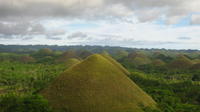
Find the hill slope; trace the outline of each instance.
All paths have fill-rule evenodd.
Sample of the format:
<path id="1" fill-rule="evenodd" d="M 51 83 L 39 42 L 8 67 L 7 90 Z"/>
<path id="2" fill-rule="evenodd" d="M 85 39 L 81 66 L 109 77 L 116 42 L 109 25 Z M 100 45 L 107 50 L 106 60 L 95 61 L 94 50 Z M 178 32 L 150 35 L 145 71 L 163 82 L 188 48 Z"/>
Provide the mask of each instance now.
<path id="1" fill-rule="evenodd" d="M 66 59 L 65 66 L 68 68 L 72 66 L 81 62 L 81 61 L 75 58 L 71 58 L 67 60 Z"/>
<path id="2" fill-rule="evenodd" d="M 75 51 L 68 51 L 64 52 L 61 56 L 56 59 L 56 62 L 61 63 L 66 62 L 68 59 L 73 58 L 77 58 L 78 59 L 79 58 L 76 53 Z"/>
<path id="3" fill-rule="evenodd" d="M 179 56 L 170 63 L 169 63 L 168 67 L 171 69 L 186 69 L 190 68 L 193 64 L 191 60 L 188 58 L 182 55 Z"/>
<path id="4" fill-rule="evenodd" d="M 116 61 L 108 54 L 101 54 L 102 56 L 108 60 L 119 69 L 124 73 L 127 75 L 131 74 L 130 73 L 129 71 L 124 68 L 121 64 Z"/>
<path id="5" fill-rule="evenodd" d="M 76 112 L 143 112 L 139 105 L 147 106 L 151 107 L 155 107 L 155 103 L 152 98 L 143 91 L 133 82 L 117 67 L 107 59 L 100 55 L 97 54 L 90 56 L 86 59 L 80 63 L 72 67 L 67 70 L 56 79 L 48 88 L 44 89 L 41 93 L 45 98 L 47 98 L 54 109 L 61 109 L 65 111 Z"/>

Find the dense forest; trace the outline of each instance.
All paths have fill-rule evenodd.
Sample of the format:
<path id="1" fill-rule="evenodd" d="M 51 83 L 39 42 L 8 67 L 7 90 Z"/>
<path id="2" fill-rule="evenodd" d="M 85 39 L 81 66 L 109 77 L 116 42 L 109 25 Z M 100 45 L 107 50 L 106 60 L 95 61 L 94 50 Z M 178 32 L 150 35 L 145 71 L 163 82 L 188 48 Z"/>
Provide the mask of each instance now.
<path id="1" fill-rule="evenodd" d="M 107 54 L 111 56 L 126 68 L 131 73 L 127 76 L 138 85 L 158 103 L 158 109 L 154 110 L 148 108 L 144 108 L 144 112 L 200 112 L 200 51 L 196 50 L 178 50 L 156 49 L 139 49 L 133 48 L 111 47 L 107 46 L 103 47 L 99 46 L 56 46 L 34 45 L 21 46 L 17 45 L 0 45 L 0 112 L 53 112 L 53 111 L 47 100 L 38 93 L 46 87 L 64 71 L 68 68 L 84 60 L 89 56 L 96 53 Z"/>

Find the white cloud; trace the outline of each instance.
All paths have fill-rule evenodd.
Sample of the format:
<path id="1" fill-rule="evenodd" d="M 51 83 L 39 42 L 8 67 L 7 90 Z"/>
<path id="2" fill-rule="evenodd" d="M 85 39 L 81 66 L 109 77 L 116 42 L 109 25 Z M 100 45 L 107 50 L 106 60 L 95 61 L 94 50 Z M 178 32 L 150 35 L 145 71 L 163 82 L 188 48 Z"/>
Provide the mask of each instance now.
<path id="1" fill-rule="evenodd" d="M 2 36 L 0 38 L 11 38 L 18 37 L 22 38 L 33 35 L 37 35 L 44 34 L 45 32 L 45 30 L 41 24 L 36 24 L 29 22 L 11 23 L 6 23 L 0 22 L 0 33 Z"/>
<path id="2" fill-rule="evenodd" d="M 176 39 L 183 40 L 191 40 L 193 38 L 189 37 L 179 37 Z"/>
<path id="3" fill-rule="evenodd" d="M 138 47 L 138 46 L 145 47 L 168 47 L 186 48 L 199 47 L 200 41 L 199 33 L 200 27 L 197 25 L 200 24 L 200 17 L 198 13 L 200 13 L 200 0 L 41 0 L 0 0 L 0 42 L 10 44 L 10 43 L 17 44 L 20 40 L 24 39 L 23 44 L 59 44 L 61 45 L 66 44 L 70 45 L 71 44 L 112 45 L 116 45 Z M 193 14 L 191 18 L 191 23 L 195 25 L 176 27 L 171 24 L 176 24 L 182 19 L 190 15 Z M 167 25 L 154 24 L 159 20 L 163 20 Z M 186 39 L 185 37 L 190 37 L 190 39 Z M 84 27 L 80 25 L 84 23 Z M 75 23 L 75 27 L 71 27 L 74 25 Z M 91 26 L 92 23 L 95 26 Z M 13 39 L 13 41 L 9 40 Z"/>
<path id="4" fill-rule="evenodd" d="M 86 38 L 87 40 L 88 36 L 86 33 L 80 32 L 75 32 L 67 36 L 67 39 L 78 39 L 82 40 Z"/>
<path id="5" fill-rule="evenodd" d="M 30 17 L 28 18 L 55 17 L 66 17 L 70 18 L 89 19 L 105 19 L 116 18 L 120 19 L 125 18 L 128 16 L 133 15 L 139 18 L 143 22 L 155 20 L 164 15 L 169 21 L 173 23 L 178 19 L 176 18 L 181 18 L 187 16 L 188 14 L 195 13 L 200 11 L 200 0 L 41 0 L 0 0 L 0 17 L 5 19 L 6 18 L 19 18 L 24 17 L 22 18 Z"/>
<path id="6" fill-rule="evenodd" d="M 20 22 L 11 22 L 7 23 L 3 22 L 0 22 L 0 36 L 1 34 L 0 38 L 10 38 L 8 39 L 18 38 L 27 40 L 28 38 L 32 39 L 31 38 L 42 35 L 47 37 L 48 38 L 52 38 L 52 37 L 60 35 L 63 35 L 67 32 L 63 30 L 47 29 L 42 25 L 43 24 L 32 22 L 22 21 Z"/>
<path id="7" fill-rule="evenodd" d="M 191 25 L 192 24 L 200 24 L 200 14 L 196 14 L 192 15 Z"/>

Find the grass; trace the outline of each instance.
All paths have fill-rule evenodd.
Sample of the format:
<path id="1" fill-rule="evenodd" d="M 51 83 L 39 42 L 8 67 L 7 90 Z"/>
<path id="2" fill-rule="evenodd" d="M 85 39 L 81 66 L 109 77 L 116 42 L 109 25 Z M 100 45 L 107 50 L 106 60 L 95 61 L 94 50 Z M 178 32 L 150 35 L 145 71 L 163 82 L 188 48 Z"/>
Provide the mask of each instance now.
<path id="1" fill-rule="evenodd" d="M 65 65 L 67 68 L 76 64 L 80 63 L 81 61 L 75 58 L 71 58 L 71 59 L 66 60 Z"/>
<path id="2" fill-rule="evenodd" d="M 51 84 L 45 89 L 40 92 L 44 97 L 48 99 L 50 104 L 54 109 L 59 110 L 74 112 L 144 112 L 140 106 L 145 107 L 150 107 L 155 108 L 156 104 L 154 100 L 141 89 L 125 75 L 124 71 L 119 68 L 119 64 L 117 62 L 113 62 L 113 59 L 100 55 L 97 54 L 90 56 L 86 59 L 80 63 L 75 65 L 67 70 L 54 80 L 52 84 Z"/>
<path id="3" fill-rule="evenodd" d="M 127 70 L 120 64 L 111 57 L 110 58 L 109 54 L 102 54 L 102 56 L 108 60 L 119 69 L 124 73 L 127 75 L 128 75 L 131 73 Z"/>

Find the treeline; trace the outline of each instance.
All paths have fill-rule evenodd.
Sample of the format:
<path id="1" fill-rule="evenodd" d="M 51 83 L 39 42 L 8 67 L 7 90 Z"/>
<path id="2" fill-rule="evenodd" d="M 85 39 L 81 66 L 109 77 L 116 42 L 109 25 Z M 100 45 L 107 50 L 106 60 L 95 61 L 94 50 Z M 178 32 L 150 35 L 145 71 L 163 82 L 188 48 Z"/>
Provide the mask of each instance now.
<path id="1" fill-rule="evenodd" d="M 58 51 L 75 50 L 87 50 L 91 52 L 98 53 L 103 52 L 101 51 L 106 51 L 110 53 L 111 54 L 115 52 L 120 50 L 124 50 L 129 52 L 134 51 L 141 51 L 146 52 L 144 51 L 153 52 L 164 52 L 181 53 L 190 53 L 199 52 L 199 50 L 193 50 L 189 49 L 185 50 L 184 49 L 182 50 L 164 49 L 159 49 L 151 48 L 153 49 L 139 48 L 131 48 L 115 46 L 99 46 L 81 45 L 66 46 L 50 45 L 6 45 L 0 44 L 0 52 L 5 52 L 22 53 L 28 53 L 33 51 L 37 51 L 44 48 L 47 48 Z"/>

